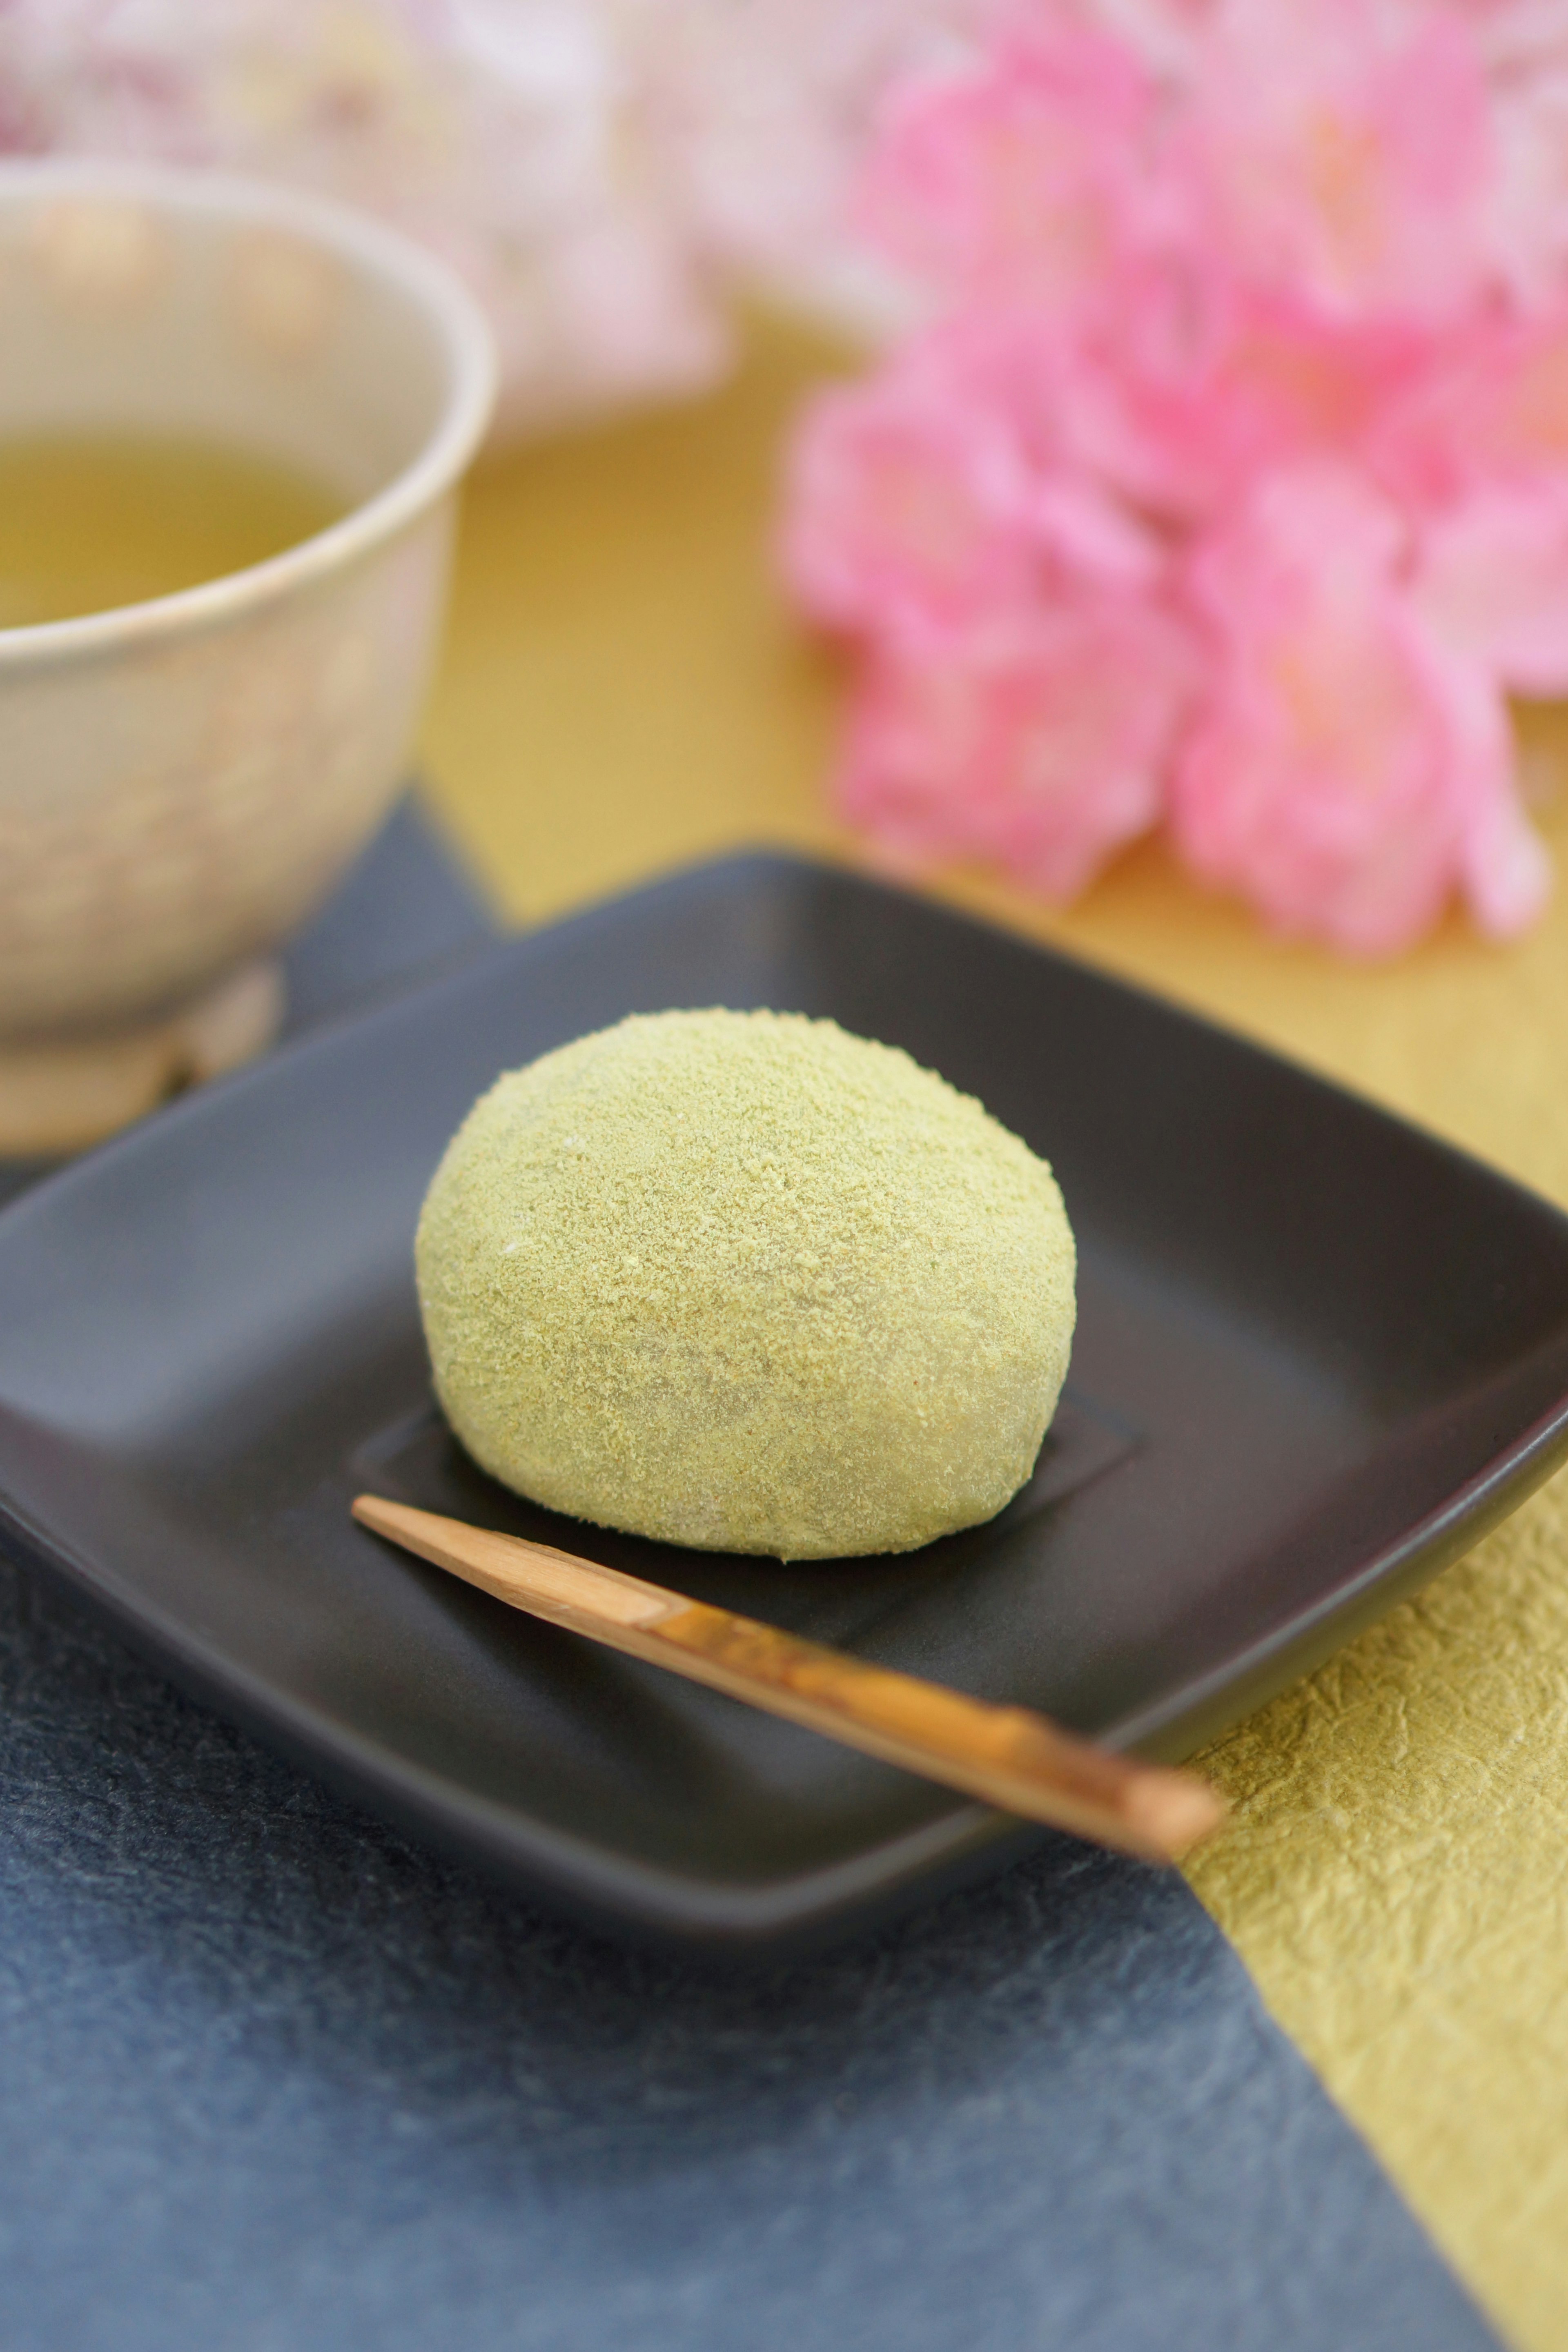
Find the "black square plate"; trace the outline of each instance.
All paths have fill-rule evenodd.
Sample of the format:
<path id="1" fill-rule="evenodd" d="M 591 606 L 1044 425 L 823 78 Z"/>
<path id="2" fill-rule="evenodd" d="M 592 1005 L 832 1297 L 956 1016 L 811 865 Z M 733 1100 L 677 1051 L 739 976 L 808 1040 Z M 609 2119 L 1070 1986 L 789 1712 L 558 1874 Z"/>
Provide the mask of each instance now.
<path id="1" fill-rule="evenodd" d="M 100 1603 L 184 1682 L 404 1821 L 607 1924 L 768 1953 L 854 1927 L 1011 1857 L 1037 1834 L 963 1799 L 513 1612 L 358 1530 L 347 1505 L 360 1485 L 574 1548 L 697 1594 L 989 1696 L 1028 1702 L 1117 1745 L 1176 1757 L 1239 1715 L 1474 1541 L 1568 1452 L 1568 1219 L 1497 1174 L 1248 1045 L 1062 959 L 888 887 L 761 855 L 703 868 L 481 955 L 460 970 L 196 1097 L 44 1186 L 0 1217 L 0 1528 L 10 1545 Z M 467 1462 L 431 1408 L 409 1263 L 417 1205 L 449 1132 L 498 1071 L 631 1011 L 712 1004 L 802 1009 L 903 1046 L 984 1102 L 1056 1164 L 1081 1246 L 1080 1317 L 1068 1394 L 1030 1486 L 992 1524 L 903 1558 L 793 1566 L 668 1550 L 555 1519 L 504 1493 Z"/>

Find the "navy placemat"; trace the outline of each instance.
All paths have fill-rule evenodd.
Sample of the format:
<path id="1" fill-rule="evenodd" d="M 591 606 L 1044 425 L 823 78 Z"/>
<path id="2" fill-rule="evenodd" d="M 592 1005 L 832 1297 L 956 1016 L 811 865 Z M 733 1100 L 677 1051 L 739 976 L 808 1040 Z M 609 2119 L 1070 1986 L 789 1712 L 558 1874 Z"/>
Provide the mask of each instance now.
<path id="1" fill-rule="evenodd" d="M 787 1972 L 733 1979 L 605 1946 L 403 1841 L 174 1692 L 71 1603 L 0 1563 L 0 2344 L 14 2352 L 387 2352 L 455 2343 L 477 2352 L 1468 2352 L 1496 2341 L 1359 2140 L 1260 2007 L 1243 1969 L 1181 1879 L 1053 1838 L 1023 1868 L 876 1939 Z M 403 812 L 294 957 L 297 1022 L 306 1023 L 479 937 L 483 913 L 414 816 Z"/>

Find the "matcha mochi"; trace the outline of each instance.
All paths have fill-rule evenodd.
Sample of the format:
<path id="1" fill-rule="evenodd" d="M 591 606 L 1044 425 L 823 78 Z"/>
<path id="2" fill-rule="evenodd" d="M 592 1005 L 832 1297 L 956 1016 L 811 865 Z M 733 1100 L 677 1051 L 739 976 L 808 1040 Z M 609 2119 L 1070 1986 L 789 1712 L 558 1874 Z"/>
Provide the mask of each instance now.
<path id="1" fill-rule="evenodd" d="M 1051 1170 L 974 1101 L 895 1050 L 801 1015 L 711 1010 L 632 1017 L 502 1076 L 472 1110 L 446 1152 L 423 1206 L 416 1252 L 420 1299 L 438 1395 L 455 1431 L 478 1462 L 510 1486 L 560 1513 L 679 1544 L 796 1559 L 904 1550 L 995 1515 L 1029 1475 L 1066 1373 L 1075 1315 L 1073 1237 Z"/>

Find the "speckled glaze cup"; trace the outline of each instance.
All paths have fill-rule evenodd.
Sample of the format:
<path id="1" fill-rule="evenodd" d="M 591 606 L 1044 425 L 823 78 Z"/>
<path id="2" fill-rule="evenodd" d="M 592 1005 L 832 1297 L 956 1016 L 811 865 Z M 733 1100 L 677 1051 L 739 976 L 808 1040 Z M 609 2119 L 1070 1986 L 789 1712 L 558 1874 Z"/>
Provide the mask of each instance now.
<path id="1" fill-rule="evenodd" d="M 283 1005 L 275 947 L 319 902 L 375 828 L 405 774 L 444 603 L 456 485 L 489 418 L 496 373 L 489 331 L 472 299 L 440 265 L 401 239 L 331 205 L 215 174 L 55 162 L 0 166 L 0 436 L 77 430 L 194 435 L 289 463 L 341 491 L 348 511 L 332 527 L 255 567 L 139 605 L 0 634 L 0 1155 L 69 1150 L 114 1129 L 180 1085 L 244 1060 L 274 1035 Z"/>

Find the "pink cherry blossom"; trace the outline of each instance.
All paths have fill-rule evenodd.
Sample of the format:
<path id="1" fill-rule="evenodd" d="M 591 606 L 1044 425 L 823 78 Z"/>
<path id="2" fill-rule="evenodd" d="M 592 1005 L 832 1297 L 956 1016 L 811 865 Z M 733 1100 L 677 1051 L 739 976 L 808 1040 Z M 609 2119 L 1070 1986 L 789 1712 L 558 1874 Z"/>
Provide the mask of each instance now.
<path id="1" fill-rule="evenodd" d="M 1501 940 L 1517 935 L 1539 919 L 1552 893 L 1552 875 L 1549 855 L 1521 804 L 1514 772 L 1512 733 L 1507 709 L 1494 677 L 1478 664 L 1453 658 L 1439 647 L 1435 670 L 1447 716 L 1457 771 L 1464 782 L 1458 844 L 1458 883 L 1477 925 L 1487 935 Z"/>
<path id="2" fill-rule="evenodd" d="M 1447 8 L 1394 13 L 1391 24 L 1363 0 L 1315 0 L 1311 7 L 1245 0 L 1220 12 L 1200 54 L 1184 131 L 1214 215 L 1215 231 L 1252 278 L 1291 287 L 1330 313 L 1355 316 L 1378 309 L 1426 317 L 1451 317 L 1473 298 L 1490 268 L 1487 201 L 1493 163 L 1488 93 L 1477 42 L 1462 19 Z"/>
<path id="3" fill-rule="evenodd" d="M 1568 476 L 1568 289 L 1552 308 L 1524 316 L 1505 305 L 1489 305 L 1466 323 L 1462 331 L 1437 338 L 1401 381 L 1391 381 L 1369 418 L 1362 453 L 1368 468 L 1383 486 L 1412 510 L 1439 512 L 1487 491 L 1507 488 L 1521 494 L 1542 494 Z"/>
<path id="4" fill-rule="evenodd" d="M 1058 380 L 1049 345 L 1013 339 L 1011 316 L 994 331 L 965 316 L 917 341 L 875 377 L 819 394 L 803 414 L 793 445 L 781 556 L 785 574 L 803 606 L 825 625 L 853 633 L 942 632 L 1026 601 L 1069 593 L 1141 591 L 1153 584 L 1168 560 L 1163 541 L 1054 439 L 1048 425 L 1051 389 Z"/>
<path id="5" fill-rule="evenodd" d="M 1048 316 L 1068 313 L 1085 292 L 1095 293 L 1137 241 L 1150 183 L 1140 163 L 1153 128 L 1153 87 L 1127 46 L 1089 29 L 1070 28 L 1040 35 L 1021 26 L 1002 38 L 979 68 L 916 81 L 897 93 L 879 129 L 860 192 L 859 217 L 868 236 L 889 257 L 940 289 L 962 288 L 967 301 L 1026 300 Z"/>
<path id="6" fill-rule="evenodd" d="M 1174 768 L 1172 819 L 1180 850 L 1206 881 L 1245 891 L 1281 932 L 1318 937 L 1352 954 L 1387 954 L 1412 944 L 1461 887 L 1483 928 L 1506 934 L 1538 913 L 1545 883 L 1544 859 L 1514 799 L 1501 696 L 1486 669 L 1438 643 L 1408 589 L 1409 532 L 1394 509 L 1349 469 L 1314 465 L 1272 478 L 1194 553 L 1191 587 L 1214 632 L 1214 659 L 1203 707 Z"/>
<path id="7" fill-rule="evenodd" d="M 1459 662 L 1477 666 L 1516 691 L 1544 697 L 1568 693 L 1568 486 L 1559 482 L 1526 492 L 1503 487 L 1482 491 L 1426 526 L 1413 594 L 1422 618 L 1436 641 Z"/>
<path id="8" fill-rule="evenodd" d="M 1095 14 L 1104 28 L 1127 43 L 1144 64 L 1168 80 L 1188 81 L 1197 68 L 1204 38 L 1225 6 L 1225 0 L 1100 0 Z"/>
<path id="9" fill-rule="evenodd" d="M 974 627 L 933 661 L 923 646 L 894 639 L 879 645 L 868 661 L 853 703 L 838 790 L 839 806 L 899 861 L 915 866 L 949 856 L 997 860 L 1052 901 L 1065 901 L 1086 887 L 1108 857 L 1154 823 L 1162 807 L 1162 777 L 1192 677 L 1190 647 L 1179 625 L 1148 598 L 1062 599 L 1016 610 Z"/>
<path id="10" fill-rule="evenodd" d="M 1359 954 L 1391 953 L 1416 940 L 1457 897 L 1489 935 L 1513 934 L 1544 904 L 1549 864 L 1519 802 L 1505 692 L 1568 692 L 1568 7 L 1529 0 L 1037 0 L 976 59 L 910 83 L 889 107 L 868 168 L 859 215 L 883 255 L 924 289 L 923 323 L 886 366 L 807 419 L 795 461 L 788 560 L 803 602 L 861 648 L 840 790 L 845 808 L 902 856 L 989 856 L 1058 898 L 1163 814 L 1179 851 L 1206 881 L 1244 893 L 1277 928 Z"/>
<path id="11" fill-rule="evenodd" d="M 1548 306 L 1560 294 L 1568 257 L 1568 27 L 1555 5 L 1552 13 L 1559 18 L 1557 52 L 1533 71 L 1508 73 L 1496 90 L 1492 112 L 1498 171 L 1489 206 L 1491 244 L 1500 275 L 1522 307 Z"/>
<path id="12" fill-rule="evenodd" d="M 1468 398 L 1458 407 L 1458 419 L 1467 435 L 1470 470 L 1528 484 L 1568 473 L 1568 302 L 1564 289 L 1552 308 L 1511 329 L 1475 337 Z"/>
<path id="13" fill-rule="evenodd" d="M 1035 562 L 1030 475 L 1003 417 L 982 407 L 965 407 L 914 366 L 816 396 L 794 440 L 782 555 L 785 574 L 805 609 L 827 626 L 851 630 L 907 624 L 952 625 L 993 603 L 1010 604 L 1026 593 Z"/>
<path id="14" fill-rule="evenodd" d="M 1115 333 L 1089 340 L 1057 369 L 1071 445 L 1132 499 L 1189 521 L 1212 515 L 1266 469 L 1307 455 L 1366 456 L 1379 441 L 1389 408 L 1413 395 L 1430 362 L 1430 338 L 1405 320 L 1331 318 L 1289 292 L 1224 282 L 1188 272 L 1183 301 L 1185 337 L 1152 331 L 1163 290 L 1143 275 L 1128 280 Z"/>

